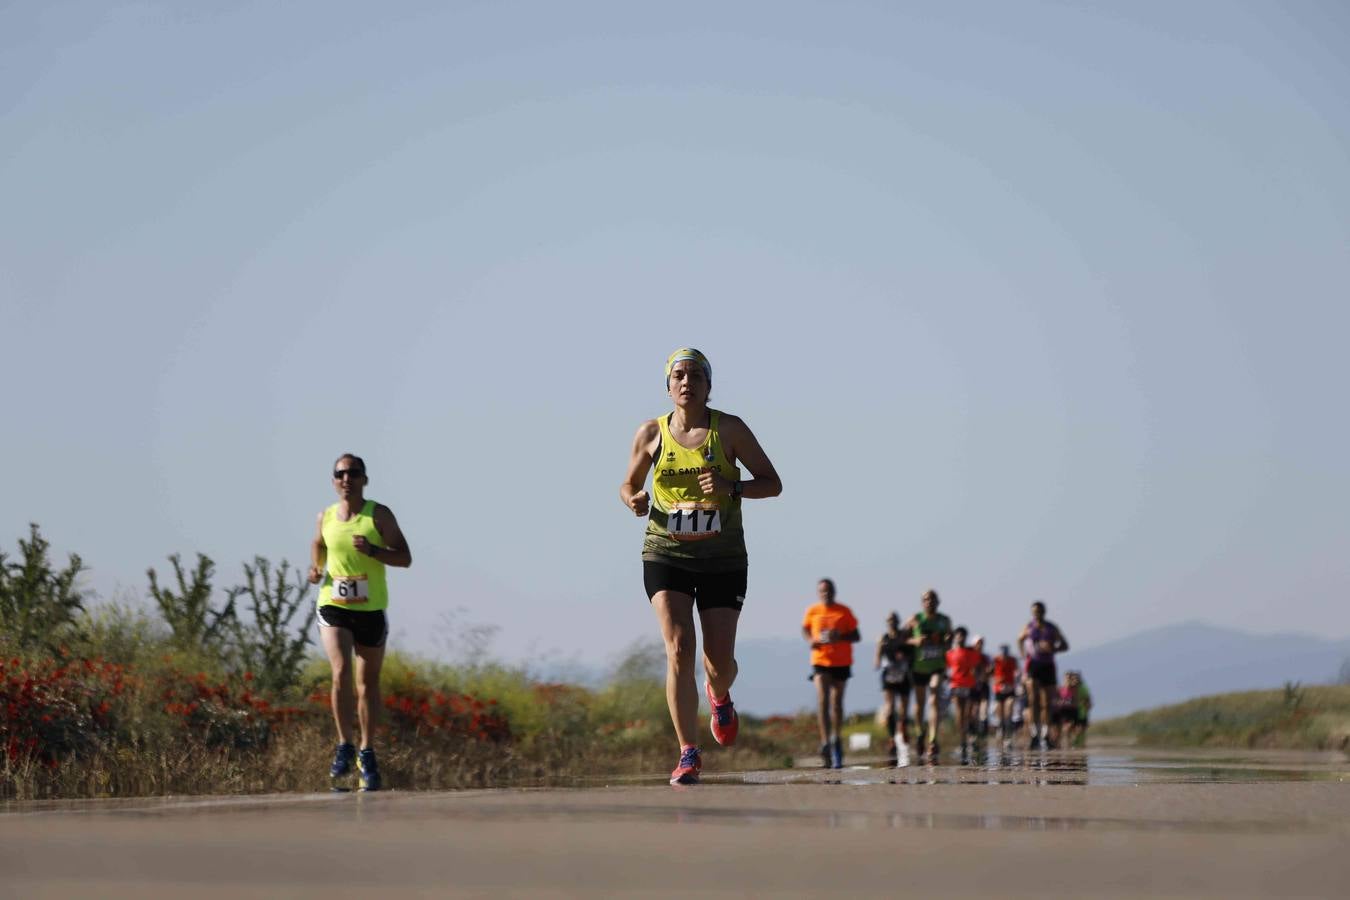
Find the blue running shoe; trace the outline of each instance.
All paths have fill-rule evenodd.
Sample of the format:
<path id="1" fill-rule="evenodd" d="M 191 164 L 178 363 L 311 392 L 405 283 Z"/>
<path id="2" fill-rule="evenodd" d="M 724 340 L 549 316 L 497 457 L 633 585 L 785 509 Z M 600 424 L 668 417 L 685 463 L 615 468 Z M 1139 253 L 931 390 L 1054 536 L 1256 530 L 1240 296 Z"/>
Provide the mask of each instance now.
<path id="1" fill-rule="evenodd" d="M 360 773 L 361 791 L 380 791 L 382 782 L 373 748 L 365 748 L 360 751 L 357 759 L 357 763 Z"/>
<path id="2" fill-rule="evenodd" d="M 835 738 L 831 744 L 832 768 L 839 769 L 843 767 L 842 738 Z"/>
<path id="3" fill-rule="evenodd" d="M 691 746 L 683 749 L 678 766 L 671 772 L 670 785 L 691 785 L 699 783 L 699 778 L 701 771 L 701 755 L 699 749 Z"/>
<path id="4" fill-rule="evenodd" d="M 351 773 L 356 757 L 356 749 L 352 743 L 341 743 L 337 745 L 335 755 L 330 768 L 330 777 L 334 779 L 345 777 Z"/>

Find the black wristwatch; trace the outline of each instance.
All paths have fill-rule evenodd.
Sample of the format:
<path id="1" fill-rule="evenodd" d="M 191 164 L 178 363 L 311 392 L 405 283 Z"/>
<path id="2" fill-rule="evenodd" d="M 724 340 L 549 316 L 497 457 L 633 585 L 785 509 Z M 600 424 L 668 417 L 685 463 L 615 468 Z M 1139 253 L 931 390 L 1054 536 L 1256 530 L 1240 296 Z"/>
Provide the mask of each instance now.
<path id="1" fill-rule="evenodd" d="M 743 482 L 739 480 L 733 482 L 732 497 L 736 499 L 741 499 L 743 494 Z"/>

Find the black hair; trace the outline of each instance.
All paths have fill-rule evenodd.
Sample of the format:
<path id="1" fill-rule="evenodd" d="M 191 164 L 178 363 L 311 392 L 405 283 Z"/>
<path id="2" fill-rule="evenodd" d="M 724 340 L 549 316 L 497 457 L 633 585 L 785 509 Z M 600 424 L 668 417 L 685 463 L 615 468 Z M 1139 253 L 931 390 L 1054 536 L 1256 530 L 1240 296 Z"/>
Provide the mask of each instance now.
<path id="1" fill-rule="evenodd" d="M 348 452 L 340 455 L 333 464 L 335 471 L 338 464 L 344 459 L 350 459 L 360 470 L 361 475 L 366 475 L 366 465 L 363 459 L 353 453 Z"/>
<path id="2" fill-rule="evenodd" d="M 831 578 L 823 577 L 819 579 L 818 583 L 823 583 L 827 585 L 830 598 L 833 599 L 836 595 L 836 588 L 835 583 Z"/>

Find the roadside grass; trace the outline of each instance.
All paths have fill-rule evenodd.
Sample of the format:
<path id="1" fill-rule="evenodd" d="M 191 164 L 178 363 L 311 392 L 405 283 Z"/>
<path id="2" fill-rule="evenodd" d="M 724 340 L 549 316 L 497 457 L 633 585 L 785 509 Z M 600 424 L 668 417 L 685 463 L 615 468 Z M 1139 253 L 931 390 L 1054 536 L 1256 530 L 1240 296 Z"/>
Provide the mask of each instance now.
<path id="1" fill-rule="evenodd" d="M 212 659 L 170 648 L 149 634 L 121 628 L 103 646 L 114 659 L 99 654 L 96 640 L 47 656 L 0 648 L 0 799 L 30 799 L 327 791 L 334 743 L 327 663 L 311 658 L 295 685 L 278 694 L 258 690 L 250 673 L 225 673 Z M 408 790 L 592 783 L 613 777 L 664 777 L 677 757 L 661 680 L 653 667 L 650 647 L 631 652 L 602 684 L 591 687 L 535 680 L 527 671 L 493 663 L 456 666 L 391 652 L 382 677 L 382 720 L 375 741 L 387 787 Z M 705 744 L 707 771 L 791 766 L 801 728 L 797 718 L 759 719 L 744 715 L 740 739 L 732 749 Z"/>
<path id="2" fill-rule="evenodd" d="M 1093 737 L 1133 738 L 1141 745 L 1187 747 L 1232 747 L 1350 751 L 1350 686 L 1306 686 L 1288 684 L 1282 689 L 1215 695 L 1093 723 L 1090 730 Z"/>
<path id="3" fill-rule="evenodd" d="M 303 577 L 284 560 L 274 567 L 261 555 L 244 565 L 245 581 L 220 591 L 213 586 L 214 562 L 199 552 L 195 567 L 184 568 L 177 553 L 169 556 L 176 586 L 147 570 L 154 606 L 138 604 L 134 593 L 95 606 L 79 581 L 84 565 L 75 553 L 64 566 L 51 561 L 50 546 L 34 523 L 15 556 L 0 550 L 0 800 L 326 790 L 335 739 L 328 663 L 313 648 L 307 623 L 313 612 Z M 631 647 L 597 686 L 547 680 L 530 670 L 489 661 L 484 651 L 493 629 L 458 617 L 448 622 L 450 644 L 463 659 L 453 665 L 395 652 L 386 656 L 374 744 L 389 788 L 425 789 L 588 782 L 619 776 L 664 777 L 678 757 L 664 696 L 665 651 L 650 643 Z M 744 718 L 735 749 L 704 743 L 708 770 L 792 765 L 794 723 Z"/>

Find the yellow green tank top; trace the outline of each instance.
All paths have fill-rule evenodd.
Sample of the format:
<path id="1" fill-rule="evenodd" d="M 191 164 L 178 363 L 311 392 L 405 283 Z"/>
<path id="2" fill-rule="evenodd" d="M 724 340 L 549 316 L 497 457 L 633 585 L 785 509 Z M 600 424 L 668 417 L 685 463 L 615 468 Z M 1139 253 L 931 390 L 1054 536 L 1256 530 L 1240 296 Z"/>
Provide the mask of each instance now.
<path id="1" fill-rule="evenodd" d="M 338 518 L 339 503 L 325 509 L 321 528 L 327 555 L 326 571 L 318 596 L 318 606 L 333 605 L 357 611 L 375 611 L 387 609 L 388 601 L 385 564 L 357 551 L 352 542 L 353 536 L 362 535 L 373 545 L 383 548 L 384 544 L 374 522 L 375 500 L 366 500 L 360 511 L 344 522 Z"/>
<path id="2" fill-rule="evenodd" d="M 654 463 L 651 503 L 642 556 L 644 560 L 664 562 L 695 571 L 718 572 L 745 568 L 747 560 L 741 516 L 741 500 L 727 496 L 705 496 L 699 487 L 698 476 L 710 469 L 731 480 L 739 480 L 740 473 L 726 455 L 719 433 L 720 411 L 710 410 L 710 420 L 706 438 L 698 448 L 688 449 L 677 443 L 669 431 L 669 416 L 659 417 L 660 441 Z"/>

